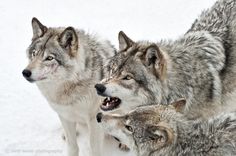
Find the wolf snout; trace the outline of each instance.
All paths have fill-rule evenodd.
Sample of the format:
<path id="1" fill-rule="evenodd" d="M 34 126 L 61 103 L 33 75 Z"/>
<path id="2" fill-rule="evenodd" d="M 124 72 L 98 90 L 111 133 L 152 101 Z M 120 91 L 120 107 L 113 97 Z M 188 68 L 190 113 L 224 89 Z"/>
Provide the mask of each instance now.
<path id="1" fill-rule="evenodd" d="M 33 74 L 32 73 L 30 70 L 26 69 L 24 69 L 22 73 L 22 75 L 26 78 L 31 78 L 29 77 Z"/>
<path id="2" fill-rule="evenodd" d="M 97 114 L 96 118 L 98 123 L 100 123 L 102 119 L 103 115 L 101 112 Z"/>
<path id="3" fill-rule="evenodd" d="M 105 92 L 106 88 L 103 84 L 96 84 L 95 87 L 97 91 L 97 94 L 101 95 Z"/>

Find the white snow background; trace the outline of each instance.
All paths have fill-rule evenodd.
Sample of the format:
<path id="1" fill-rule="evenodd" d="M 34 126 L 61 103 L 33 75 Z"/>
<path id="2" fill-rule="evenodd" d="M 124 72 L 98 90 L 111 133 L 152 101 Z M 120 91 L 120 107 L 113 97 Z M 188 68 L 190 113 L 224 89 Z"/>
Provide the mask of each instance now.
<path id="1" fill-rule="evenodd" d="M 108 39 L 117 46 L 118 43 L 117 38 L 118 31 L 122 30 L 134 40 L 138 40 L 147 39 L 152 41 L 156 41 L 162 39 L 176 38 L 187 31 L 203 9 L 210 7 L 216 0 L 117 0 L 36 0 L 1 0 L 0 3 L 0 156 L 60 156 L 65 155 L 65 143 L 61 138 L 62 129 L 56 113 L 51 109 L 44 98 L 40 93 L 35 85 L 28 82 L 24 79 L 21 73 L 24 68 L 27 64 L 27 60 L 25 51 L 31 40 L 32 34 L 31 21 L 32 17 L 37 17 L 45 26 L 71 26 L 84 29 L 89 32 L 96 33 L 102 37 Z M 80 156 L 86 156 L 86 138 L 81 133 L 80 146 L 81 152 Z M 105 149 L 109 156 L 119 156 L 124 154 L 118 152 L 108 145 Z"/>

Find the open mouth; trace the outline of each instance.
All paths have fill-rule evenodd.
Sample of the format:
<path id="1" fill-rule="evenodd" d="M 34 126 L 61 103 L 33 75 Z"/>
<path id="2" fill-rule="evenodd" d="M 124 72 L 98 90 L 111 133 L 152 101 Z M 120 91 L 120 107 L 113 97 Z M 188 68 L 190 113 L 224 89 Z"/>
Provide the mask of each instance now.
<path id="1" fill-rule="evenodd" d="M 117 108 L 118 108 L 121 103 L 121 100 L 117 97 L 108 97 L 103 100 L 105 101 L 103 101 L 101 106 L 99 107 L 104 111 L 108 111 L 113 110 Z"/>

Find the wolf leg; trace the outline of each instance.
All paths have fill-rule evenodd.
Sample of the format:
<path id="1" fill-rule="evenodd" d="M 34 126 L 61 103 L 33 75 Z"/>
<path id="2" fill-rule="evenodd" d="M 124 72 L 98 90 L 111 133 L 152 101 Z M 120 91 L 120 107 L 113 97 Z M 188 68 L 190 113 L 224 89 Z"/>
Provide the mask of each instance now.
<path id="1" fill-rule="evenodd" d="M 77 143 L 76 130 L 76 123 L 72 122 L 69 121 L 60 116 L 59 117 L 60 119 L 66 135 L 67 146 L 67 150 L 68 156 L 78 156 L 79 148 Z"/>
<path id="2" fill-rule="evenodd" d="M 104 141 L 104 132 L 102 130 L 97 124 L 95 120 L 96 119 L 90 119 L 92 120 L 88 123 L 89 133 L 89 143 L 90 147 L 89 156 L 102 156 L 102 149 Z"/>

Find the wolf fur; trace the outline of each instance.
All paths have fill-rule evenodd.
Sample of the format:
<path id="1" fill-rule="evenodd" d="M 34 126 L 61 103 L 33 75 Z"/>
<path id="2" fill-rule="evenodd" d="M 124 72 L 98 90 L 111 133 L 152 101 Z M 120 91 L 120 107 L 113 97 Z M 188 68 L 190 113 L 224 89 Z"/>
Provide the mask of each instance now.
<path id="1" fill-rule="evenodd" d="M 88 152 L 90 156 L 102 156 L 101 149 L 103 139 L 103 133 L 96 123 L 95 117 L 97 112 L 99 111 L 99 106 L 98 102 L 100 99 L 96 94 L 94 88 L 94 84 L 102 79 L 105 73 L 102 67 L 105 60 L 115 54 L 115 50 L 111 44 L 108 41 L 102 40 L 95 36 L 86 33 L 82 30 L 74 29 L 73 27 L 61 28 L 49 28 L 40 23 L 36 18 L 32 18 L 33 36 L 32 42 L 27 51 L 27 55 L 30 62 L 23 72 L 24 77 L 31 82 L 36 82 L 39 89 L 50 105 L 58 114 L 65 132 L 68 148 L 68 156 L 78 156 L 79 150 L 76 139 L 76 125 L 88 127 L 89 143 L 90 147 Z"/>
<path id="2" fill-rule="evenodd" d="M 231 102 L 235 98 L 236 78 L 236 0 L 220 0 L 210 9 L 204 11 L 187 32 L 176 40 L 162 41 L 155 43 L 148 41 L 142 41 L 134 42 L 125 34 L 121 31 L 119 34 L 119 50 L 118 54 L 111 58 L 106 68 L 111 75 L 99 83 L 104 86 L 102 92 L 97 89 L 99 94 L 106 97 L 115 97 L 120 99 L 121 103 L 114 111 L 125 113 L 140 105 L 147 105 L 155 103 L 167 104 L 180 98 L 183 97 L 188 101 L 184 111 L 185 115 L 189 118 L 198 118 L 200 117 L 207 118 L 221 111 L 222 107 L 235 108 L 235 102 Z"/>
<path id="3" fill-rule="evenodd" d="M 106 132 L 118 138 L 123 143 L 124 143 L 139 156 L 212 156 L 232 156 L 236 155 L 236 112 L 232 112 L 228 114 L 222 114 L 207 120 L 197 120 L 193 121 L 186 118 L 180 111 L 186 103 L 183 99 L 166 106 L 167 105 L 158 105 L 144 106 L 137 108 L 129 113 L 122 116 L 116 115 L 108 115 L 98 114 L 99 118 L 99 121 Z"/>

